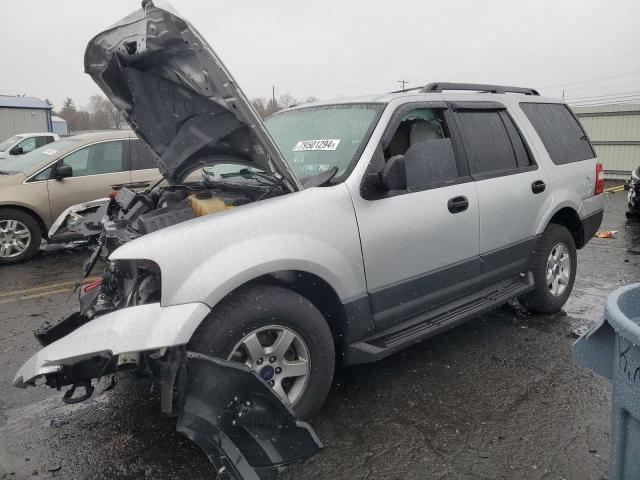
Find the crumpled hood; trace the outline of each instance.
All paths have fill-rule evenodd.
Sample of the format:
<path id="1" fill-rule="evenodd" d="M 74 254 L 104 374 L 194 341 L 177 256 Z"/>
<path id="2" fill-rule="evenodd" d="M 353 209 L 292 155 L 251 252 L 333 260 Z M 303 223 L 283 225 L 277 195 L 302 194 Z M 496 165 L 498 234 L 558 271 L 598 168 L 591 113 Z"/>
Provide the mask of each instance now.
<path id="1" fill-rule="evenodd" d="M 260 118 L 221 61 L 196 30 L 176 13 L 167 2 L 144 0 L 141 8 L 90 40 L 85 53 L 85 70 L 94 80 L 123 115 L 132 128 L 158 155 L 160 172 L 172 183 L 179 183 L 191 171 L 200 166 L 214 163 L 216 158 L 234 156 L 252 166 L 281 175 L 293 190 L 302 189 L 301 184 L 266 130 Z"/>

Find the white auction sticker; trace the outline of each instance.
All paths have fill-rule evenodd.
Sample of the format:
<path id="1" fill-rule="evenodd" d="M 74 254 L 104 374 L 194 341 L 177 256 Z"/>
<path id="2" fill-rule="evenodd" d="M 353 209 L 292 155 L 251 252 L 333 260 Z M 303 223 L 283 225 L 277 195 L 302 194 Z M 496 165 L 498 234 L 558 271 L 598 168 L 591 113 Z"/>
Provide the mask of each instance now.
<path id="1" fill-rule="evenodd" d="M 335 151 L 340 143 L 340 139 L 318 139 L 312 140 L 299 141 L 292 150 L 294 151 L 309 151 L 318 150 Z"/>
<path id="2" fill-rule="evenodd" d="M 43 153 L 47 155 L 52 155 L 58 152 L 54 149 L 47 149 L 42 152 Z"/>

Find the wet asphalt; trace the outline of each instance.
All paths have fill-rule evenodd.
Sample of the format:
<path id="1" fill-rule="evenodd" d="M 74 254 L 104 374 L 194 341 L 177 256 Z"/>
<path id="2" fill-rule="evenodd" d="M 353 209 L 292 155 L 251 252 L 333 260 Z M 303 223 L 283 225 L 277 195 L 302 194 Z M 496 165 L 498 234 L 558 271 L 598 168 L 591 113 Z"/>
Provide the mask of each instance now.
<path id="1" fill-rule="evenodd" d="M 624 215 L 624 193 L 607 195 L 603 229 L 619 230 L 614 239 L 594 239 L 579 253 L 577 279 L 571 298 L 561 313 L 553 315 L 528 315 L 507 306 L 374 364 L 338 369 L 333 390 L 313 425 L 325 448 L 306 463 L 288 468 L 282 475 L 283 479 L 512 479 L 599 479 L 607 477 L 610 433 L 609 417 L 611 392 L 607 382 L 573 363 L 569 349 L 578 334 L 601 318 L 605 296 L 617 287 L 640 280 L 640 223 L 628 223 Z M 81 479 L 96 478 L 212 479 L 216 475 L 204 455 L 190 441 L 175 432 L 175 421 L 160 414 L 159 401 L 147 381 L 121 375 L 115 389 L 100 394 L 107 383 L 98 386 L 91 401 L 69 407 L 61 403 L 61 394 L 45 387 L 20 390 L 10 386 L 14 374 L 23 362 L 38 349 L 31 332 L 46 319 L 62 317 L 75 310 L 75 297 L 70 298 L 73 282 L 77 280 L 87 251 L 62 249 L 40 253 L 33 261 L 0 269 L 0 479 L 47 478 Z"/>

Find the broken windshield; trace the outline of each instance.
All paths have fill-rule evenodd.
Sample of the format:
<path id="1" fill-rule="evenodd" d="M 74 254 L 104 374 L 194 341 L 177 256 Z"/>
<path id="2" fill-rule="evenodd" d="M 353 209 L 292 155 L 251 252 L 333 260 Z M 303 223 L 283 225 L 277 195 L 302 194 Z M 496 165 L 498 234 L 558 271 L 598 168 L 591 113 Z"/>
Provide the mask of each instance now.
<path id="1" fill-rule="evenodd" d="M 368 139 L 385 105 L 371 103 L 369 104 L 346 104 L 317 106 L 280 112 L 268 118 L 265 122 L 267 129 L 296 174 L 301 177 L 315 175 L 334 167 L 338 168 L 337 177 L 347 172 Z"/>

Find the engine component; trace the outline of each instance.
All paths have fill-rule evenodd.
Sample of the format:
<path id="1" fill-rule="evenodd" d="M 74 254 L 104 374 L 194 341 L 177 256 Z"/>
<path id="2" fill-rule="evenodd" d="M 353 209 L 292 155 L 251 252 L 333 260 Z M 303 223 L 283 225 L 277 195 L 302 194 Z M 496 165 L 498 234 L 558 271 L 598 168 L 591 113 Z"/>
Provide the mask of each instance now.
<path id="1" fill-rule="evenodd" d="M 215 197 L 208 191 L 204 191 L 196 194 L 193 194 L 188 197 L 188 201 L 194 211 L 194 215 L 198 217 L 218 212 L 225 210 L 228 207 L 222 199 Z"/>

